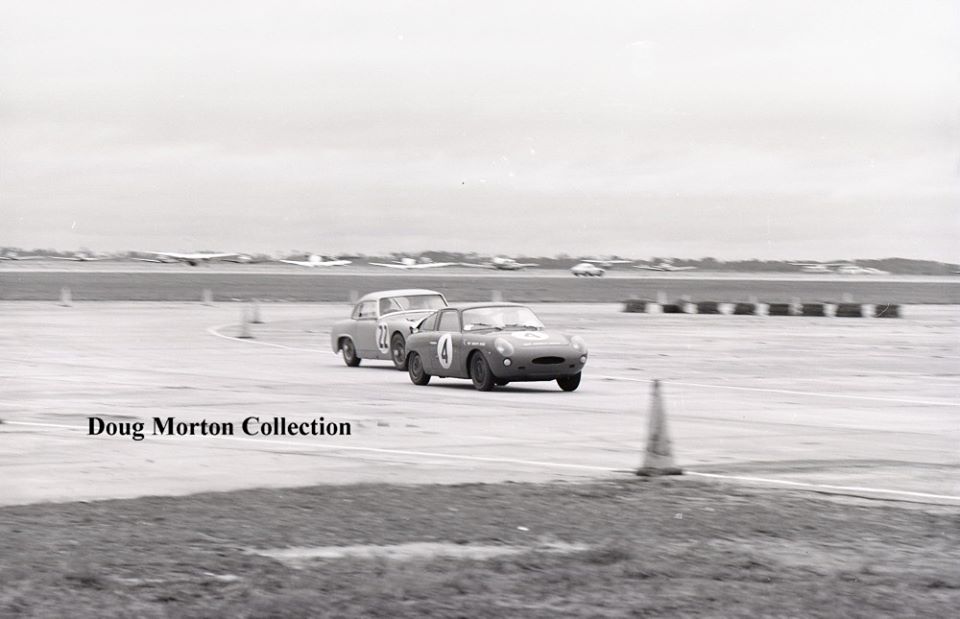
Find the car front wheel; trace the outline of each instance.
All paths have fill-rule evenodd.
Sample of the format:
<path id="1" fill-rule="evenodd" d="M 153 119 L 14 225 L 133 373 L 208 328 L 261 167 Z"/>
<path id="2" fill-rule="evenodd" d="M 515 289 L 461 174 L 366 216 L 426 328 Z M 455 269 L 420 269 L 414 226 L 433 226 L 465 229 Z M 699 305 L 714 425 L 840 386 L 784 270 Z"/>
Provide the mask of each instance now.
<path id="1" fill-rule="evenodd" d="M 341 351 L 344 362 L 349 367 L 356 367 L 360 365 L 361 359 L 357 354 L 353 341 L 346 338 L 341 346 Z"/>
<path id="2" fill-rule="evenodd" d="M 581 381 L 581 373 L 579 372 L 572 375 L 558 377 L 556 380 L 559 386 L 563 391 L 570 392 L 575 391 L 578 387 Z"/>
<path id="3" fill-rule="evenodd" d="M 404 337 L 399 333 L 395 333 L 391 340 L 391 355 L 395 368 L 402 371 L 407 369 L 407 362 Z"/>
<path id="4" fill-rule="evenodd" d="M 477 390 L 484 391 L 491 391 L 495 384 L 495 378 L 482 354 L 476 353 L 472 358 L 470 364 L 470 375 L 474 386 Z"/>
<path id="5" fill-rule="evenodd" d="M 410 379 L 415 385 L 422 386 L 427 385 L 429 382 L 431 377 L 424 369 L 421 357 L 417 352 L 412 352 L 407 360 L 407 368 Z"/>

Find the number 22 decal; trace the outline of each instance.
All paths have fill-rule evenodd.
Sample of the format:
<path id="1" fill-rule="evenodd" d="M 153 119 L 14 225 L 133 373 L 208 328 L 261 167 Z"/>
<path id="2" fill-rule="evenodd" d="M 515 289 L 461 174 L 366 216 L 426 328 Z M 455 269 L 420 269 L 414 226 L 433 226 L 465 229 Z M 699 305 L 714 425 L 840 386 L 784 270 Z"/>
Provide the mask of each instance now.
<path id="1" fill-rule="evenodd" d="M 452 340 L 452 335 L 448 333 L 441 336 L 437 344 L 437 352 L 440 365 L 445 369 L 449 369 L 452 364 L 453 353 Z"/>
<path id="2" fill-rule="evenodd" d="M 389 350 L 388 327 L 385 323 L 378 323 L 377 328 L 376 338 L 378 350 L 382 353 L 387 353 Z"/>

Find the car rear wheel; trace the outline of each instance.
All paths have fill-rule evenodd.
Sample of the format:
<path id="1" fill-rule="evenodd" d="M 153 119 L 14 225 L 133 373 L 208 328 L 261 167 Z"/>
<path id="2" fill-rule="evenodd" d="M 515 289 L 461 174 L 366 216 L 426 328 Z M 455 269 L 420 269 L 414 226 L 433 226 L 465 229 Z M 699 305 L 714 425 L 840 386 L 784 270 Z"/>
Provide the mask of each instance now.
<path id="1" fill-rule="evenodd" d="M 357 354 L 352 340 L 345 338 L 341 346 L 341 351 L 344 362 L 349 367 L 356 367 L 360 365 L 361 359 Z"/>
<path id="2" fill-rule="evenodd" d="M 396 332 L 391 340 L 391 357 L 396 369 L 401 371 L 407 369 L 407 361 L 405 347 L 405 340 L 402 334 Z"/>
<path id="3" fill-rule="evenodd" d="M 407 368 L 410 379 L 415 385 L 422 386 L 427 385 L 429 382 L 431 377 L 424 369 L 421 357 L 417 352 L 412 352 L 407 360 Z"/>
<path id="4" fill-rule="evenodd" d="M 581 374 L 579 371 L 578 373 L 571 375 L 559 377 L 556 379 L 559 386 L 563 391 L 570 392 L 575 391 L 578 387 L 581 381 Z"/>
<path id="5" fill-rule="evenodd" d="M 475 353 L 471 359 L 470 364 L 470 375 L 474 386 L 477 390 L 484 391 L 488 391 L 492 390 L 495 384 L 495 378 L 486 361 L 480 353 Z"/>

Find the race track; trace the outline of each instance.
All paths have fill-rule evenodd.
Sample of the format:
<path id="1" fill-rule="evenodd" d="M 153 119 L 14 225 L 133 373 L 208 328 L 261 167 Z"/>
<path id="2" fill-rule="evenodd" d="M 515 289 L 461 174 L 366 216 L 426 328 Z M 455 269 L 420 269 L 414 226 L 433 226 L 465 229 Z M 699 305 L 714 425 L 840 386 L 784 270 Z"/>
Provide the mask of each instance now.
<path id="1" fill-rule="evenodd" d="M 420 388 L 382 361 L 348 369 L 327 347 L 328 325 L 347 312 L 347 305 L 270 304 L 263 307 L 266 324 L 255 326 L 255 340 L 236 340 L 239 304 L 93 303 L 64 308 L 47 303 L 18 302 L 0 304 L 5 319 L 0 330 L 0 476 L 6 480 L 2 501 L 7 504 L 191 493 L 206 490 L 358 482 L 407 483 L 582 479 L 628 475 L 641 461 L 651 378 L 661 378 L 678 462 L 692 472 L 730 483 L 795 483 L 836 487 L 850 493 L 956 505 L 959 501 L 958 318 L 954 308 L 916 307 L 902 320 L 644 315 L 619 313 L 617 305 L 548 304 L 535 307 L 548 325 L 585 336 L 592 351 L 581 390 L 567 395 L 551 383 L 515 385 L 481 394 L 464 381 L 439 380 Z M 351 422 L 352 437 L 148 437 L 139 443 L 126 438 L 85 435 L 88 415 L 119 421 L 174 415 L 178 420 L 239 420 L 250 415 Z"/>

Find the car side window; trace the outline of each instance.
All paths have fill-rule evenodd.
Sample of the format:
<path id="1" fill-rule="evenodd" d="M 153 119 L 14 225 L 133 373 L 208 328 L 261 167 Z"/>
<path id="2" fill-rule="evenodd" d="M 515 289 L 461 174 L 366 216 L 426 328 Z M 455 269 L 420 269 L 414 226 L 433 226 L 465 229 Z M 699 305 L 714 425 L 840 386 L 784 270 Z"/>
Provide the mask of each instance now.
<path id="1" fill-rule="evenodd" d="M 364 301 L 357 305 L 354 311 L 353 318 L 355 319 L 376 318 L 376 305 L 374 301 Z"/>
<path id="2" fill-rule="evenodd" d="M 437 331 L 446 332 L 460 332 L 460 324 L 457 311 L 445 311 L 440 314 L 439 325 L 438 323 Z"/>
<path id="3" fill-rule="evenodd" d="M 436 326 L 438 316 L 439 315 L 435 313 L 424 319 L 419 328 L 420 332 L 428 331 L 432 331 L 436 330 Z"/>
<path id="4" fill-rule="evenodd" d="M 380 300 L 379 304 L 380 308 L 380 316 L 395 312 L 402 311 L 402 308 L 396 300 L 392 298 L 387 297 Z"/>

